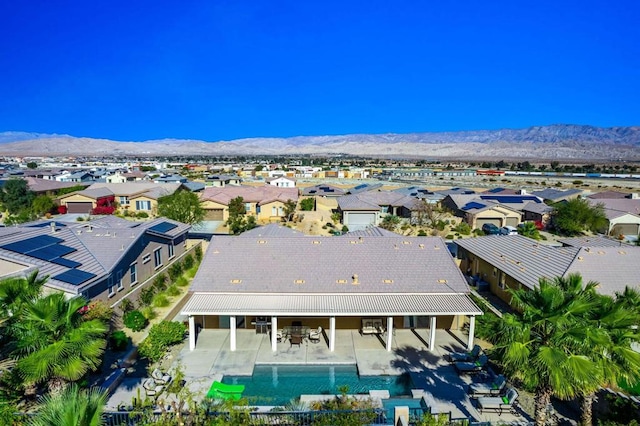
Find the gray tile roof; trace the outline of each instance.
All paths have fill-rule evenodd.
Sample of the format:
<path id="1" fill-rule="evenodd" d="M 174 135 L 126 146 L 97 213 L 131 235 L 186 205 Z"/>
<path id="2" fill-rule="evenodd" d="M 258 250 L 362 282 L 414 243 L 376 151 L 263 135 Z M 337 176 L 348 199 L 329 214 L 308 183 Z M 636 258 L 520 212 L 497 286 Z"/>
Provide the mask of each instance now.
<path id="1" fill-rule="evenodd" d="M 531 212 L 540 214 L 544 214 L 551 213 L 554 209 L 554 208 L 543 203 L 540 203 L 530 202 L 526 204 L 520 209 L 524 212 Z"/>
<path id="2" fill-rule="evenodd" d="M 568 246 L 577 247 L 622 247 L 627 246 L 618 240 L 614 240 L 610 238 L 606 238 L 601 236 L 590 236 L 588 237 L 569 237 L 556 240 L 564 245 Z"/>
<path id="3" fill-rule="evenodd" d="M 249 230 L 244 232 L 237 236 L 242 238 L 277 237 L 287 237 L 295 235 L 304 235 L 303 233 L 299 232 L 287 227 L 272 223 Z"/>
<path id="4" fill-rule="evenodd" d="M 411 209 L 418 203 L 417 199 L 395 191 L 375 191 L 373 192 L 365 192 L 356 194 L 346 195 L 337 199 L 339 208 L 342 210 L 379 210 L 381 206 L 387 206 L 404 207 Z"/>
<path id="5" fill-rule="evenodd" d="M 556 201 L 565 199 L 569 197 L 583 193 L 583 191 L 579 189 L 573 189 L 561 190 L 553 188 L 547 188 L 540 190 L 536 191 L 532 191 L 531 194 L 535 195 L 543 199 L 552 201 Z"/>
<path id="6" fill-rule="evenodd" d="M 384 229 L 379 227 L 373 227 L 373 226 L 362 230 L 350 231 L 347 233 L 342 235 L 341 237 L 345 238 L 362 237 L 381 236 L 394 237 L 398 237 L 398 234 Z"/>
<path id="7" fill-rule="evenodd" d="M 640 247 L 628 246 L 623 247 L 613 247 L 581 248 L 576 259 L 567 271 L 567 273 L 580 273 L 585 283 L 589 281 L 595 281 L 599 283 L 598 291 L 603 294 L 612 295 L 618 292 L 624 291 L 625 285 L 640 290 L 640 275 L 638 274 L 637 267 L 640 263 Z"/>
<path id="8" fill-rule="evenodd" d="M 114 194 L 110 189 L 102 187 L 96 188 L 90 187 L 77 193 L 90 198 L 95 199 L 103 197 L 113 196 Z"/>
<path id="9" fill-rule="evenodd" d="M 345 194 L 345 190 L 341 188 L 335 186 L 324 184 L 320 184 L 314 186 L 306 187 L 301 189 L 302 195 L 309 196 L 313 195 L 314 196 L 340 196 Z"/>
<path id="10" fill-rule="evenodd" d="M 87 189 L 104 188 L 108 189 L 117 196 L 129 196 L 152 191 L 159 191 L 161 187 L 169 194 L 174 192 L 182 185 L 179 183 L 164 183 L 142 182 L 127 182 L 123 183 L 94 183 Z"/>

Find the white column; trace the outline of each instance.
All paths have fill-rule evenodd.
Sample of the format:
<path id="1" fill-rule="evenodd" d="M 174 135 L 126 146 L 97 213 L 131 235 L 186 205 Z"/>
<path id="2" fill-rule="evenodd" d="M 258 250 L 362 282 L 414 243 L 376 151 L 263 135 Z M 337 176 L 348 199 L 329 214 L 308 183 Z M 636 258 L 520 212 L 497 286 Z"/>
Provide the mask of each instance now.
<path id="1" fill-rule="evenodd" d="M 467 349 L 470 350 L 473 348 L 474 342 L 475 322 L 475 316 L 470 316 L 469 328 L 468 343 Z"/>
<path id="2" fill-rule="evenodd" d="M 190 351 L 194 351 L 196 344 L 196 334 L 195 319 L 191 314 L 188 318 L 189 324 L 189 347 Z"/>
<path id="3" fill-rule="evenodd" d="M 386 347 L 387 351 L 391 351 L 392 344 L 393 330 L 393 316 L 392 318 L 391 316 L 387 318 L 387 336 Z"/>
<path id="4" fill-rule="evenodd" d="M 435 342 L 436 322 L 436 316 L 431 316 L 430 319 L 430 325 L 429 346 L 429 350 L 433 351 L 435 348 Z"/>
<path id="5" fill-rule="evenodd" d="M 235 352 L 236 348 L 236 316 L 230 316 L 230 350 Z"/>
<path id="6" fill-rule="evenodd" d="M 330 327 L 329 342 L 329 346 L 330 352 L 333 352 L 335 348 L 335 338 L 336 320 L 335 316 L 331 316 L 330 319 Z"/>
<path id="7" fill-rule="evenodd" d="M 271 342 L 272 350 L 273 352 L 277 351 L 277 333 L 278 329 L 277 318 L 276 316 L 272 316 L 271 319 Z"/>

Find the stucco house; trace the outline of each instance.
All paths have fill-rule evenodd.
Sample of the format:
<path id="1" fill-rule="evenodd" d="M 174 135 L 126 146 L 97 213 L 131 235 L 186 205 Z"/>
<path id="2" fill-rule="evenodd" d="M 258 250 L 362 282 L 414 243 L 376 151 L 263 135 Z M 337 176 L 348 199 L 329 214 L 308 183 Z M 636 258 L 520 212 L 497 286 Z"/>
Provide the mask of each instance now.
<path id="1" fill-rule="evenodd" d="M 470 299 L 468 285 L 440 237 L 406 237 L 369 230 L 365 233 L 330 237 L 306 236 L 287 228 L 271 225 L 234 236 L 214 237 L 208 247 L 198 272 L 190 288 L 190 298 L 181 311 L 189 320 L 190 350 L 197 350 L 197 330 L 201 328 L 230 329 L 230 350 L 236 351 L 236 329 L 241 328 L 256 328 L 257 333 L 270 333 L 271 351 L 277 351 L 277 332 L 281 327 L 299 324 L 325 328 L 327 334 L 329 351 L 333 351 L 336 344 L 336 329 L 362 330 L 368 323 L 381 325 L 387 350 L 391 350 L 393 330 L 397 328 L 430 328 L 428 347 L 434 349 L 436 328 L 455 329 L 469 323 L 468 347 L 473 345 L 475 317 L 482 312 Z M 259 319 L 263 319 L 262 328 L 258 328 Z"/>
<path id="2" fill-rule="evenodd" d="M 351 231 L 364 229 L 371 226 L 377 226 L 386 215 L 393 215 L 405 218 L 411 218 L 412 212 L 418 203 L 418 199 L 393 191 L 367 191 L 343 196 L 337 199 L 338 205 L 337 211 L 341 214 L 341 222 L 348 227 Z"/>
<path id="3" fill-rule="evenodd" d="M 607 199 L 598 198 L 596 199 L 586 198 L 590 205 L 595 206 L 601 205 L 608 220 L 607 229 L 603 230 L 608 235 L 619 237 L 628 237 L 637 238 L 640 234 L 640 199 L 621 198 Z"/>
<path id="4" fill-rule="evenodd" d="M 205 210 L 205 220 L 210 221 L 227 221 L 229 217 L 229 211 L 228 206 L 230 201 L 241 196 L 245 204 L 245 208 L 246 214 L 255 216 L 257 220 L 262 222 L 279 221 L 285 216 L 284 208 L 286 202 L 290 200 L 297 203 L 298 199 L 298 192 L 297 188 L 284 188 L 268 185 L 262 186 L 237 186 L 209 187 L 204 189 L 200 194 L 203 209 Z"/>
<path id="5" fill-rule="evenodd" d="M 296 187 L 296 180 L 285 176 L 281 176 L 277 177 L 271 177 L 265 178 L 265 182 L 270 185 L 283 188 L 292 188 Z"/>

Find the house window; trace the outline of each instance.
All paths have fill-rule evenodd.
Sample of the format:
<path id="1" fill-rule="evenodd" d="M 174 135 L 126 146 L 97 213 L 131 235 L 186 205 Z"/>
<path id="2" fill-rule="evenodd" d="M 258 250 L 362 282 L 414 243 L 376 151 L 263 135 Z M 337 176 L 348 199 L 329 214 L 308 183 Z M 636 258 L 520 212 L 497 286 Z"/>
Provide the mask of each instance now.
<path id="1" fill-rule="evenodd" d="M 245 211 L 247 212 L 251 211 L 251 203 L 245 203 Z"/>
<path id="2" fill-rule="evenodd" d="M 119 196 L 119 204 L 124 206 L 125 205 L 129 205 L 129 201 L 127 196 Z"/>
<path id="3" fill-rule="evenodd" d="M 276 216 L 277 214 L 277 208 L 278 207 L 274 206 L 272 208 L 272 216 Z"/>
<path id="4" fill-rule="evenodd" d="M 502 272 L 500 274 L 500 278 L 499 285 L 502 290 L 505 290 L 506 286 L 506 274 Z"/>
<path id="5" fill-rule="evenodd" d="M 156 269 L 162 266 L 161 249 L 162 248 L 159 248 L 154 251 L 154 257 L 155 267 Z"/>
<path id="6" fill-rule="evenodd" d="M 281 206 L 279 208 L 279 214 L 280 216 L 284 216 L 284 208 L 285 207 Z"/>
<path id="7" fill-rule="evenodd" d="M 173 258 L 175 255 L 173 242 L 168 245 L 168 251 L 169 259 Z"/>
<path id="8" fill-rule="evenodd" d="M 130 265 L 130 272 L 129 270 L 130 276 L 130 282 L 132 286 L 138 282 L 137 271 L 137 263 L 134 263 Z"/>
<path id="9" fill-rule="evenodd" d="M 115 295 L 115 291 L 113 281 L 113 276 L 109 276 L 108 281 L 108 295 L 109 297 L 113 297 Z"/>
<path id="10" fill-rule="evenodd" d="M 117 290 L 120 291 L 124 289 L 123 283 L 122 280 L 122 271 L 118 271 L 117 274 L 116 282 L 117 284 Z"/>
<path id="11" fill-rule="evenodd" d="M 142 259 L 143 264 L 145 264 L 149 262 L 150 260 L 150 254 L 145 254 Z"/>
<path id="12" fill-rule="evenodd" d="M 148 201 L 143 201 L 140 200 L 136 201 L 136 210 L 145 210 L 150 211 L 151 209 L 151 202 L 147 200 Z"/>

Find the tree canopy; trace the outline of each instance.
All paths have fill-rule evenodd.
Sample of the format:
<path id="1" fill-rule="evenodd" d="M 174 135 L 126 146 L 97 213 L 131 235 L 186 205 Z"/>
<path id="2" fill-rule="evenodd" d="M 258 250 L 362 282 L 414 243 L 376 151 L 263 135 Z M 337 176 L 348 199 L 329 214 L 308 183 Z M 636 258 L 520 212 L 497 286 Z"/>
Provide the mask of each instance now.
<path id="1" fill-rule="evenodd" d="M 226 224 L 229 228 L 230 233 L 237 235 L 247 230 L 255 228 L 257 226 L 255 218 L 253 215 L 246 215 L 246 206 L 243 197 L 239 196 L 229 201 L 228 207 L 229 211 L 229 216 Z"/>
<path id="2" fill-rule="evenodd" d="M 26 181 L 22 179 L 10 179 L 5 183 L 0 192 L 0 201 L 6 210 L 13 215 L 17 215 L 22 212 L 30 210 L 35 194 L 29 189 Z"/>
<path id="3" fill-rule="evenodd" d="M 203 220 L 205 213 L 198 196 L 192 192 L 184 190 L 180 190 L 170 195 L 165 196 L 158 198 L 158 215 L 187 224 L 197 224 Z"/>
<path id="4" fill-rule="evenodd" d="M 560 232 L 568 236 L 577 235 L 585 231 L 599 231 L 606 229 L 607 221 L 603 206 L 600 204 L 593 206 L 585 199 L 573 199 L 568 201 L 555 204 L 553 214 L 553 226 Z"/>

